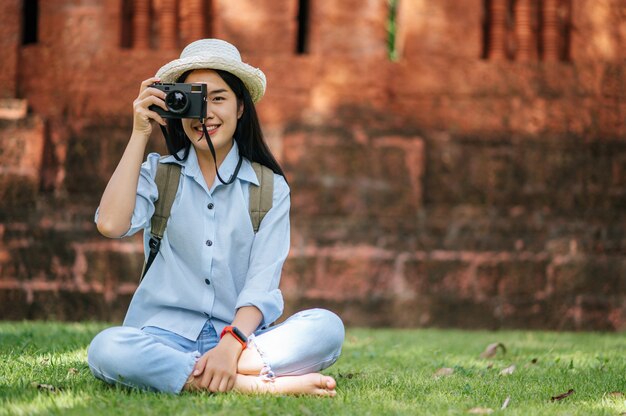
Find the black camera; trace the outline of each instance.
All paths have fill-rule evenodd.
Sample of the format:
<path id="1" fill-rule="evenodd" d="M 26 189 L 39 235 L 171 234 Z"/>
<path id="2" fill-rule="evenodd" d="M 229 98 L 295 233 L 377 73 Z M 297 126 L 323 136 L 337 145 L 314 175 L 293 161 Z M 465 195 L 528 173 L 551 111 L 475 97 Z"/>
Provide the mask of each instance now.
<path id="1" fill-rule="evenodd" d="M 207 93 L 207 88 L 206 84 L 200 83 L 155 83 L 149 86 L 158 89 L 166 93 L 165 101 L 168 111 L 163 110 L 161 107 L 154 105 L 149 106 L 149 109 L 156 112 L 164 118 L 175 119 L 189 118 L 194 119 L 203 119 L 206 115 Z"/>

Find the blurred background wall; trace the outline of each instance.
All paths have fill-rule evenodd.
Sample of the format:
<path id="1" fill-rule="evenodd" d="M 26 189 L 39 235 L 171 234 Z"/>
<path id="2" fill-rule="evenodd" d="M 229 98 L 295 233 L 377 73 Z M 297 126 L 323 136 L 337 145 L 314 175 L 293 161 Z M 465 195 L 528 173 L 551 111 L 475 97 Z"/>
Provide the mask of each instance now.
<path id="1" fill-rule="evenodd" d="M 288 313 L 315 304 L 333 309 L 350 325 L 447 326 L 474 328 L 535 328 L 587 330 L 625 330 L 626 321 L 626 0 L 1 0 L 0 17 L 0 319 L 92 319 L 121 320 L 135 288 L 143 260 L 140 234 L 125 240 L 110 240 L 98 235 L 92 219 L 102 191 L 122 153 L 131 131 L 132 105 L 141 81 L 153 75 L 162 64 L 177 57 L 184 44 L 201 37 L 220 37 L 237 45 L 246 61 L 265 70 L 269 88 L 258 108 L 267 139 L 286 171 L 292 188 L 292 248 L 281 283 Z M 156 129 L 150 150 L 164 151 L 160 130 Z"/>

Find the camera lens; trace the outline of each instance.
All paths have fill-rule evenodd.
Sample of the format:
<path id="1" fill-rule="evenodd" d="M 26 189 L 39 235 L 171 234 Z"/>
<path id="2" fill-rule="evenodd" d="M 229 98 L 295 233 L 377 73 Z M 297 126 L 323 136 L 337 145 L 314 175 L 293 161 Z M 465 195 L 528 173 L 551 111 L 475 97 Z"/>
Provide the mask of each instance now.
<path id="1" fill-rule="evenodd" d="M 187 96 L 184 92 L 177 90 L 168 92 L 165 98 L 165 102 L 170 112 L 177 114 L 182 114 L 188 109 L 189 105 L 189 101 Z"/>

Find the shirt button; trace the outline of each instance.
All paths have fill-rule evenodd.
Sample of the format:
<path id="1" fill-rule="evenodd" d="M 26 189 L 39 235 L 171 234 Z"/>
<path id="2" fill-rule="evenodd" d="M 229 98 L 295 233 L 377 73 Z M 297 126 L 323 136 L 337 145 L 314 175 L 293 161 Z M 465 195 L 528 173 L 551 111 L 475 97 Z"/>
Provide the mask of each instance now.
<path id="1" fill-rule="evenodd" d="M 214 204 L 213 203 L 209 203 L 207 206 L 208 209 L 211 210 L 214 208 Z"/>
<path id="2" fill-rule="evenodd" d="M 206 240 L 206 245 L 208 246 L 212 246 L 213 244 L 214 243 L 210 240 Z"/>
<path id="3" fill-rule="evenodd" d="M 205 279 L 205 283 L 208 285 L 210 285 L 210 281 L 207 277 L 207 279 Z"/>

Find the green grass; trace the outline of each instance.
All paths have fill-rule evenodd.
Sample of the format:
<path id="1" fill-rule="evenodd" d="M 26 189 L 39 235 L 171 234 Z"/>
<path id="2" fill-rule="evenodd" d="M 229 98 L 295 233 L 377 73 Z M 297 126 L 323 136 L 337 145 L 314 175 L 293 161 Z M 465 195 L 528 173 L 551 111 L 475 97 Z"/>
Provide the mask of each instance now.
<path id="1" fill-rule="evenodd" d="M 323 415 L 350 414 L 361 415 L 420 414 L 467 415 L 470 409 L 477 407 L 494 409 L 494 415 L 618 415 L 626 410 L 626 397 L 611 392 L 626 392 L 626 336 L 622 334 L 566 333 L 503 331 L 352 329 L 348 331 L 343 354 L 338 363 L 325 372 L 337 378 L 339 386 L 337 398 L 245 396 L 233 393 L 219 395 L 185 394 L 179 396 L 131 391 L 107 386 L 93 378 L 86 363 L 86 348 L 91 338 L 106 325 L 93 323 L 71 324 L 35 322 L 16 323 L 0 322 L 0 415 L 17 414 L 55 414 L 124 415 L 128 414 L 189 415 Z M 501 342 L 508 348 L 505 355 L 500 350 L 491 361 L 478 356 L 492 342 Z M 454 368 L 453 375 L 436 378 L 432 375 L 442 367 Z M 572 395 L 560 401 L 550 401 L 551 397 L 566 392 L 570 389 L 576 390 Z M 516 371 L 510 375 L 500 375 L 500 370 L 516 364 Z M 38 384 L 52 385 L 59 390 L 52 392 L 38 388 Z M 510 401 L 506 410 L 499 410 L 508 396 Z"/>

